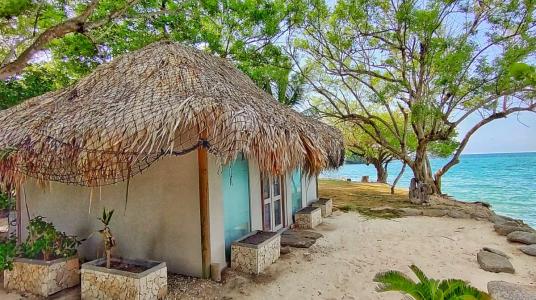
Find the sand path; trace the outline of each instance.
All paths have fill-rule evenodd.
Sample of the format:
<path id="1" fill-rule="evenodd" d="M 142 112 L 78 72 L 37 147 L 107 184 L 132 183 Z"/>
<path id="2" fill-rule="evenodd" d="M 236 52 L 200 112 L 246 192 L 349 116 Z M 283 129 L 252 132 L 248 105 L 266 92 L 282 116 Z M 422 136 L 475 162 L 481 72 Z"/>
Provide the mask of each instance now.
<path id="1" fill-rule="evenodd" d="M 518 245 L 508 243 L 504 236 L 499 236 L 493 231 L 491 222 L 445 218 L 411 217 L 390 220 L 382 219 L 367 219 L 355 213 L 338 213 L 333 217 L 328 218 L 316 229 L 325 236 L 308 250 L 293 249 L 292 253 L 284 256 L 267 270 L 266 274 L 253 279 L 253 283 L 242 277 L 238 277 L 226 284 L 225 296 L 235 299 L 402 299 L 401 294 L 393 292 L 377 293 L 372 279 L 377 272 L 394 269 L 410 273 L 408 266 L 413 263 L 423 269 L 428 276 L 435 278 L 460 278 L 485 291 L 487 282 L 494 280 L 502 280 L 510 282 L 536 285 L 536 257 L 530 257 L 517 250 Z M 479 268 L 475 255 L 484 245 L 504 251 L 512 257 L 511 261 L 516 270 L 516 274 L 498 274 L 486 272 Z"/>

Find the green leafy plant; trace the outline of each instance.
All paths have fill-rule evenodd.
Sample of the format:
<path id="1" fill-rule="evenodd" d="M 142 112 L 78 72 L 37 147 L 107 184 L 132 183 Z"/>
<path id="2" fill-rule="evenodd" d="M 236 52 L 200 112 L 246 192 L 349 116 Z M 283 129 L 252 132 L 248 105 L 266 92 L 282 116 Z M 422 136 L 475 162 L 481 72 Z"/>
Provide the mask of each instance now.
<path id="1" fill-rule="evenodd" d="M 405 274 L 398 271 L 390 271 L 379 273 L 375 276 L 374 281 L 379 283 L 377 291 L 381 292 L 390 291 L 398 291 L 404 293 L 417 300 L 484 300 L 491 299 L 489 295 L 471 286 L 465 281 L 457 279 L 438 280 L 429 278 L 416 266 L 411 264 L 410 268 L 419 280 L 419 282 L 415 282 Z"/>
<path id="2" fill-rule="evenodd" d="M 111 265 L 111 253 L 112 249 L 116 246 L 116 242 L 113 236 L 109 225 L 114 212 L 114 210 L 107 211 L 105 207 L 103 210 L 102 217 L 98 218 L 104 226 L 99 232 L 103 238 L 105 255 L 106 255 L 106 268 L 110 269 Z"/>
<path id="3" fill-rule="evenodd" d="M 16 236 L 12 236 L 4 240 L 0 241 L 0 271 L 7 270 L 12 270 L 14 258 L 16 257 L 18 252 L 18 248 L 16 244 Z"/>
<path id="4" fill-rule="evenodd" d="M 27 226 L 28 236 L 25 243 L 21 244 L 21 255 L 28 258 L 38 258 L 40 255 L 46 261 L 60 257 L 67 257 L 75 255 L 77 251 L 77 247 L 81 244 L 81 240 L 79 240 L 74 236 L 70 236 L 63 232 L 57 231 L 53 224 L 44 220 L 45 218 L 41 216 L 37 216 L 29 221 L 29 225 Z"/>
<path id="5" fill-rule="evenodd" d="M 0 210 L 11 210 L 13 209 L 15 204 L 13 198 L 6 194 L 0 192 Z"/>

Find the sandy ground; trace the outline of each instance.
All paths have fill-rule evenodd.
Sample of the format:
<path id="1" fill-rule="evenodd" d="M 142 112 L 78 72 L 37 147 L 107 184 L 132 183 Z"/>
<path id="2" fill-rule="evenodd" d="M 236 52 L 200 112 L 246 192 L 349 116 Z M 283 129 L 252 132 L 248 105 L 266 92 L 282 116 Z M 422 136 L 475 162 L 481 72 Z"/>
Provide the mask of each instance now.
<path id="1" fill-rule="evenodd" d="M 207 299 L 221 298 L 226 299 L 402 299 L 401 294 L 393 292 L 377 293 L 372 279 L 377 272 L 395 269 L 410 273 L 408 266 L 414 263 L 424 270 L 427 275 L 436 278 L 460 278 L 485 291 L 487 282 L 494 280 L 502 280 L 515 283 L 536 285 L 536 257 L 530 257 L 517 250 L 518 245 L 508 243 L 504 236 L 497 235 L 489 222 L 462 219 L 419 217 L 410 217 L 390 220 L 382 219 L 368 219 L 356 213 L 338 213 L 327 219 L 316 230 L 324 235 L 311 249 L 292 249 L 291 253 L 283 256 L 263 274 L 258 276 L 244 276 L 230 272 L 226 283 L 222 286 L 215 284 L 201 283 L 200 293 Z M 476 260 L 476 253 L 485 245 L 505 252 L 511 256 L 511 261 L 516 270 L 516 274 L 497 274 L 484 271 L 480 269 Z M 77 291 L 72 291 L 66 295 L 56 295 L 55 299 L 76 299 Z M 6 295 L 0 288 L 0 299 L 21 299 L 13 294 Z M 196 298 L 191 295 L 172 297 L 176 299 L 189 299 Z"/>
<path id="2" fill-rule="evenodd" d="M 325 220 L 323 224 L 316 229 L 325 236 L 308 250 L 293 249 L 292 253 L 283 257 L 275 264 L 270 267 L 267 274 L 253 280 L 258 282 L 251 285 L 247 280 L 235 279 L 226 284 L 226 296 L 235 299 L 402 299 L 401 294 L 393 292 L 377 293 L 372 279 L 376 273 L 392 269 L 403 271 L 410 274 L 409 265 L 416 264 L 430 277 L 439 278 L 460 278 L 468 281 L 476 287 L 486 291 L 487 282 L 494 280 L 502 280 L 510 282 L 536 285 L 536 257 L 530 257 L 517 250 L 517 245 L 508 243 L 504 236 L 496 235 L 490 222 L 460 219 L 421 217 L 411 217 L 388 220 L 384 219 L 367 219 L 355 213 L 340 213 Z M 516 270 L 516 274 L 500 274 L 490 273 L 480 269 L 476 259 L 476 253 L 485 245 L 505 252 L 511 256 L 511 261 Z"/>

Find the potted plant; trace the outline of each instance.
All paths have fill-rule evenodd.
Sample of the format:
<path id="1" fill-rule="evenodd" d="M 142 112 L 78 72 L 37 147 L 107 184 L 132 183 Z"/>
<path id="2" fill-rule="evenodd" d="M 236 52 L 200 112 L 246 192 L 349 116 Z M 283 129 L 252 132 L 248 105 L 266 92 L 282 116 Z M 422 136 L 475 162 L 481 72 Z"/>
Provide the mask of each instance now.
<path id="1" fill-rule="evenodd" d="M 52 223 L 46 222 L 44 217 L 39 216 L 30 220 L 27 227 L 28 237 L 24 243 L 16 246 L 16 240 L 13 236 L 3 242 L 0 248 L 0 267 L 4 272 L 4 288 L 37 295 L 47 297 L 64 289 L 78 285 L 80 281 L 79 270 L 79 260 L 77 254 L 77 248 L 81 242 L 75 236 L 71 236 L 57 230 Z"/>
<path id="2" fill-rule="evenodd" d="M 105 257 L 83 264 L 81 272 L 81 299 L 164 299 L 167 293 L 167 268 L 165 262 L 117 258 L 112 256 L 112 252 L 116 245 L 116 241 L 112 233 L 110 226 L 114 210 L 108 211 L 104 207 L 102 217 L 98 218 L 104 227 L 98 231 L 103 239 L 103 246 Z"/>

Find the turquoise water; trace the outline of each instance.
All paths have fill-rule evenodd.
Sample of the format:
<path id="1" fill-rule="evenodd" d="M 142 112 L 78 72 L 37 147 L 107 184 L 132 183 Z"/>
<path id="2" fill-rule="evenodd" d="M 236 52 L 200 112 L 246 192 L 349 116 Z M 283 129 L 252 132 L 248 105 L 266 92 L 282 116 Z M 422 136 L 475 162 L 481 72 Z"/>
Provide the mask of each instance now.
<path id="1" fill-rule="evenodd" d="M 484 201 L 490 203 L 497 213 L 524 220 L 532 226 L 536 226 L 536 152 L 529 153 L 474 154 L 461 155 L 461 162 L 443 176 L 442 185 L 442 191 L 460 200 L 467 201 Z M 376 174 L 373 166 L 359 165 L 345 165 L 335 172 L 328 172 L 321 174 L 320 178 L 352 178 L 352 180 L 360 180 L 361 176 L 369 175 L 371 180 L 376 180 Z M 393 162 L 388 169 L 389 174 L 388 181 L 393 182 L 401 167 L 401 162 Z M 399 187 L 408 187 L 412 176 L 411 170 L 406 167 L 406 172 L 398 184 Z M 431 159 L 431 165 L 434 170 L 446 163 L 447 159 Z"/>

